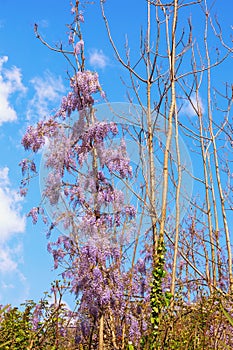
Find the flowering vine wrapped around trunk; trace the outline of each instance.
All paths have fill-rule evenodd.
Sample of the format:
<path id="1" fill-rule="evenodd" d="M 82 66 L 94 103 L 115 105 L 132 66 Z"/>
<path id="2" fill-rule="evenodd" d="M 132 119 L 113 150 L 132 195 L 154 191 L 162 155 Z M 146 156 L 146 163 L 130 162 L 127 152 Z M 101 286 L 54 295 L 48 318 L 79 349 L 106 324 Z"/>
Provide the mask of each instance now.
<path id="1" fill-rule="evenodd" d="M 70 91 L 62 100 L 60 107 L 55 115 L 38 122 L 36 126 L 29 126 L 22 140 L 24 148 L 36 153 L 45 146 L 44 155 L 44 171 L 46 175 L 41 206 L 32 208 L 28 215 L 32 217 L 33 223 L 37 222 L 39 214 L 47 222 L 43 207 L 43 202 L 52 208 L 53 213 L 48 236 L 50 236 L 52 229 L 57 227 L 62 232 L 55 241 L 48 242 L 48 250 L 53 256 L 55 269 L 61 266 L 63 279 L 70 282 L 70 291 L 75 294 L 79 302 L 78 316 L 76 320 L 76 342 L 80 344 L 92 344 L 95 349 L 104 335 L 109 348 L 119 349 L 130 342 L 137 345 L 146 333 L 148 327 L 149 307 L 149 286 L 146 265 L 150 264 L 150 257 L 144 260 L 143 255 L 131 265 L 127 259 L 127 248 L 131 245 L 137 226 L 135 219 L 137 210 L 125 197 L 123 192 L 115 186 L 115 178 L 126 181 L 132 177 L 132 168 L 127 153 L 125 141 L 116 124 L 110 121 L 98 121 L 95 115 L 94 97 L 98 92 L 104 98 L 104 93 L 99 82 L 98 74 L 84 69 L 84 43 L 81 35 L 78 3 L 74 10 L 76 27 L 72 27 L 73 36 L 69 43 L 74 47 L 73 54 L 77 64 L 77 71 L 70 79 Z M 21 162 L 22 171 L 26 178 L 22 182 L 21 194 L 26 195 L 28 182 L 36 170 L 34 161 L 28 159 Z M 80 39 L 75 45 L 75 36 Z M 114 142 L 116 137 L 122 141 Z"/>

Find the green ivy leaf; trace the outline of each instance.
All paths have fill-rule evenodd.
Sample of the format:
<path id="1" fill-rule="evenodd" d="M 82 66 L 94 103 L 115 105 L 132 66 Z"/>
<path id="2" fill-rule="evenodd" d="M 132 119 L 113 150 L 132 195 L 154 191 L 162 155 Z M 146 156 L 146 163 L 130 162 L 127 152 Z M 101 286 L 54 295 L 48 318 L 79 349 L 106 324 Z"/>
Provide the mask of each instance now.
<path id="1" fill-rule="evenodd" d="M 220 307 L 223 312 L 223 313 L 232 326 L 233 326 L 233 319 L 226 309 L 225 309 L 221 303 L 220 302 Z"/>

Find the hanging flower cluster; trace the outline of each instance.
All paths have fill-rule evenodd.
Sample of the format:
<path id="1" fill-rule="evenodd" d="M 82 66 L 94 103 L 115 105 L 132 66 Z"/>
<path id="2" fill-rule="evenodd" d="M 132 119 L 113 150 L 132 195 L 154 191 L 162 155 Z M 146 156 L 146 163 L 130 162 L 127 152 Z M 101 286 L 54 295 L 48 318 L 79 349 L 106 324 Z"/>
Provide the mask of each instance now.
<path id="1" fill-rule="evenodd" d="M 52 118 L 47 119 L 49 120 L 38 122 L 36 126 L 29 126 L 26 133 L 23 138 L 22 141 L 23 147 L 24 145 L 25 151 L 30 149 L 34 152 L 38 152 L 37 151 L 44 146 L 46 137 L 51 137 L 57 132 L 58 128 L 58 123 Z"/>
<path id="2" fill-rule="evenodd" d="M 72 91 L 67 94 L 67 96 L 63 97 L 62 103 L 57 115 L 64 118 L 68 115 L 69 117 L 71 113 L 76 110 L 81 111 L 88 107 L 92 106 L 94 103 L 94 99 L 92 95 L 96 93 L 100 92 L 102 97 L 106 96 L 102 90 L 99 81 L 97 72 L 93 72 L 86 70 L 88 71 L 80 71 L 75 74 L 70 80 L 70 86 Z"/>

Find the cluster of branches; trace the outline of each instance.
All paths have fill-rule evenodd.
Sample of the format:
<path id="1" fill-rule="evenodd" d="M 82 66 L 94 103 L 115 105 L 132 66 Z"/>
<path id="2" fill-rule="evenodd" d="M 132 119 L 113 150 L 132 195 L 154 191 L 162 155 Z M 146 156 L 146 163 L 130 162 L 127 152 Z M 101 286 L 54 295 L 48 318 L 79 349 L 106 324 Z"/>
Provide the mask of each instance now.
<path id="1" fill-rule="evenodd" d="M 140 53 L 136 64 L 132 64 L 128 46 L 124 59 L 116 46 L 112 36 L 106 12 L 107 3 L 100 1 L 102 14 L 111 45 L 119 62 L 128 71 L 137 107 L 130 100 L 128 114 L 115 115 L 118 122 L 98 119 L 96 111 L 94 96 L 99 93 L 109 106 L 109 110 L 114 115 L 99 82 L 98 74 L 85 68 L 85 44 L 81 30 L 84 20 L 78 0 L 72 8 L 74 20 L 69 26 L 69 40 L 70 50 L 64 50 L 62 46 L 52 47 L 39 35 L 37 24 L 34 29 L 38 39 L 48 47 L 63 54 L 70 64 L 73 73 L 70 77 L 70 91 L 63 99 L 56 114 L 29 127 L 22 141 L 24 147 L 34 154 L 47 143 L 44 155 L 44 166 L 47 172 L 41 206 L 32 208 L 29 214 L 35 224 L 40 214 L 44 221 L 48 221 L 43 209 L 43 203 L 53 208 L 53 221 L 49 223 L 49 238 L 53 229 L 58 236 L 56 240 L 48 243 L 48 250 L 53 255 L 55 268 L 61 267 L 63 277 L 68 289 L 77 297 L 78 307 L 76 319 L 75 341 L 82 349 L 126 349 L 183 348 L 177 339 L 184 315 L 190 322 L 201 311 L 200 323 L 205 324 L 200 334 L 192 330 L 193 339 L 185 349 L 212 344 L 231 347 L 232 341 L 228 327 L 223 332 L 220 323 L 221 315 L 230 320 L 230 310 L 226 311 L 219 300 L 233 294 L 232 251 L 229 222 L 232 217 L 232 176 L 231 166 L 232 144 L 232 123 L 230 115 L 232 103 L 232 88 L 227 82 L 223 91 L 212 87 L 212 70 L 222 66 L 232 52 L 232 48 L 223 39 L 221 28 L 217 20 L 213 21 L 206 0 L 189 3 L 177 0 L 167 3 L 157 0 L 146 2 L 147 14 L 147 29 L 141 36 Z M 187 7 L 192 7 L 204 17 L 203 36 L 197 45 L 194 32 L 191 18 L 183 29 L 178 18 L 184 15 Z M 37 172 L 34 159 L 30 157 L 21 161 L 23 176 L 21 194 L 26 195 L 29 181 Z M 127 139 L 133 140 L 138 164 L 133 164 L 127 152 Z M 208 40 L 213 35 L 223 51 L 217 50 L 216 57 L 211 57 Z M 192 156 L 194 168 L 190 167 L 186 148 Z M 122 184 L 124 191 L 118 189 L 117 182 Z M 213 329 L 216 325 L 218 329 L 213 338 Z M 207 106 L 203 108 L 203 95 Z M 205 310 L 211 306 L 211 313 Z"/>

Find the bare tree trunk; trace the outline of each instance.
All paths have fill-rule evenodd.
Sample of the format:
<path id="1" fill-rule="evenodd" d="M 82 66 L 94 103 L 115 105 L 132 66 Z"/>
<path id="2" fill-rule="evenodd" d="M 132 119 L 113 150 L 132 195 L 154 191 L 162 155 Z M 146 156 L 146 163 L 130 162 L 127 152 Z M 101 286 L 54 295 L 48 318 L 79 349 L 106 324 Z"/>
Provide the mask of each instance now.
<path id="1" fill-rule="evenodd" d="M 178 0 L 174 0 L 174 4 L 173 5 L 174 9 L 172 26 L 171 43 L 171 48 L 170 45 L 169 39 L 168 18 L 166 14 L 167 47 L 170 65 L 170 74 L 171 96 L 171 100 L 168 118 L 167 133 L 165 149 L 164 153 L 163 170 L 163 181 L 162 200 L 161 211 L 160 226 L 159 239 L 162 243 L 164 240 L 164 235 L 166 218 L 167 206 L 168 182 L 168 174 L 169 176 L 168 167 L 169 155 L 172 136 L 172 124 L 173 118 L 176 108 L 176 97 L 175 86 L 176 82 L 175 77 L 176 48 L 176 28 L 177 24 L 178 4 Z"/>
<path id="2" fill-rule="evenodd" d="M 150 186 L 148 195 L 150 203 L 149 202 L 152 226 L 153 246 L 153 257 L 155 257 L 157 248 L 157 235 L 156 224 L 157 220 L 155 210 L 155 184 L 156 186 L 155 177 L 154 152 L 153 137 L 153 127 L 151 111 L 151 87 L 152 83 L 151 80 L 152 78 L 150 68 L 150 40 L 151 6 L 150 2 L 148 0 L 147 9 L 147 45 L 146 49 L 147 57 L 146 65 L 147 71 L 147 116 L 146 114 L 147 119 L 148 141 L 147 148 L 148 146 L 149 160 L 149 180 Z"/>
<path id="3" fill-rule="evenodd" d="M 100 318 L 99 325 L 99 345 L 98 350 L 104 350 L 104 315 L 102 314 Z"/>
<path id="4" fill-rule="evenodd" d="M 178 181 L 176 189 L 176 212 L 175 229 L 174 250 L 173 262 L 172 269 L 171 291 L 171 293 L 174 297 L 175 291 L 176 274 L 177 264 L 178 249 L 179 239 L 180 219 L 180 195 L 182 176 L 181 162 L 180 159 L 179 140 L 178 123 L 177 108 L 175 111 L 175 135 L 176 149 L 177 159 L 178 177 Z"/>

